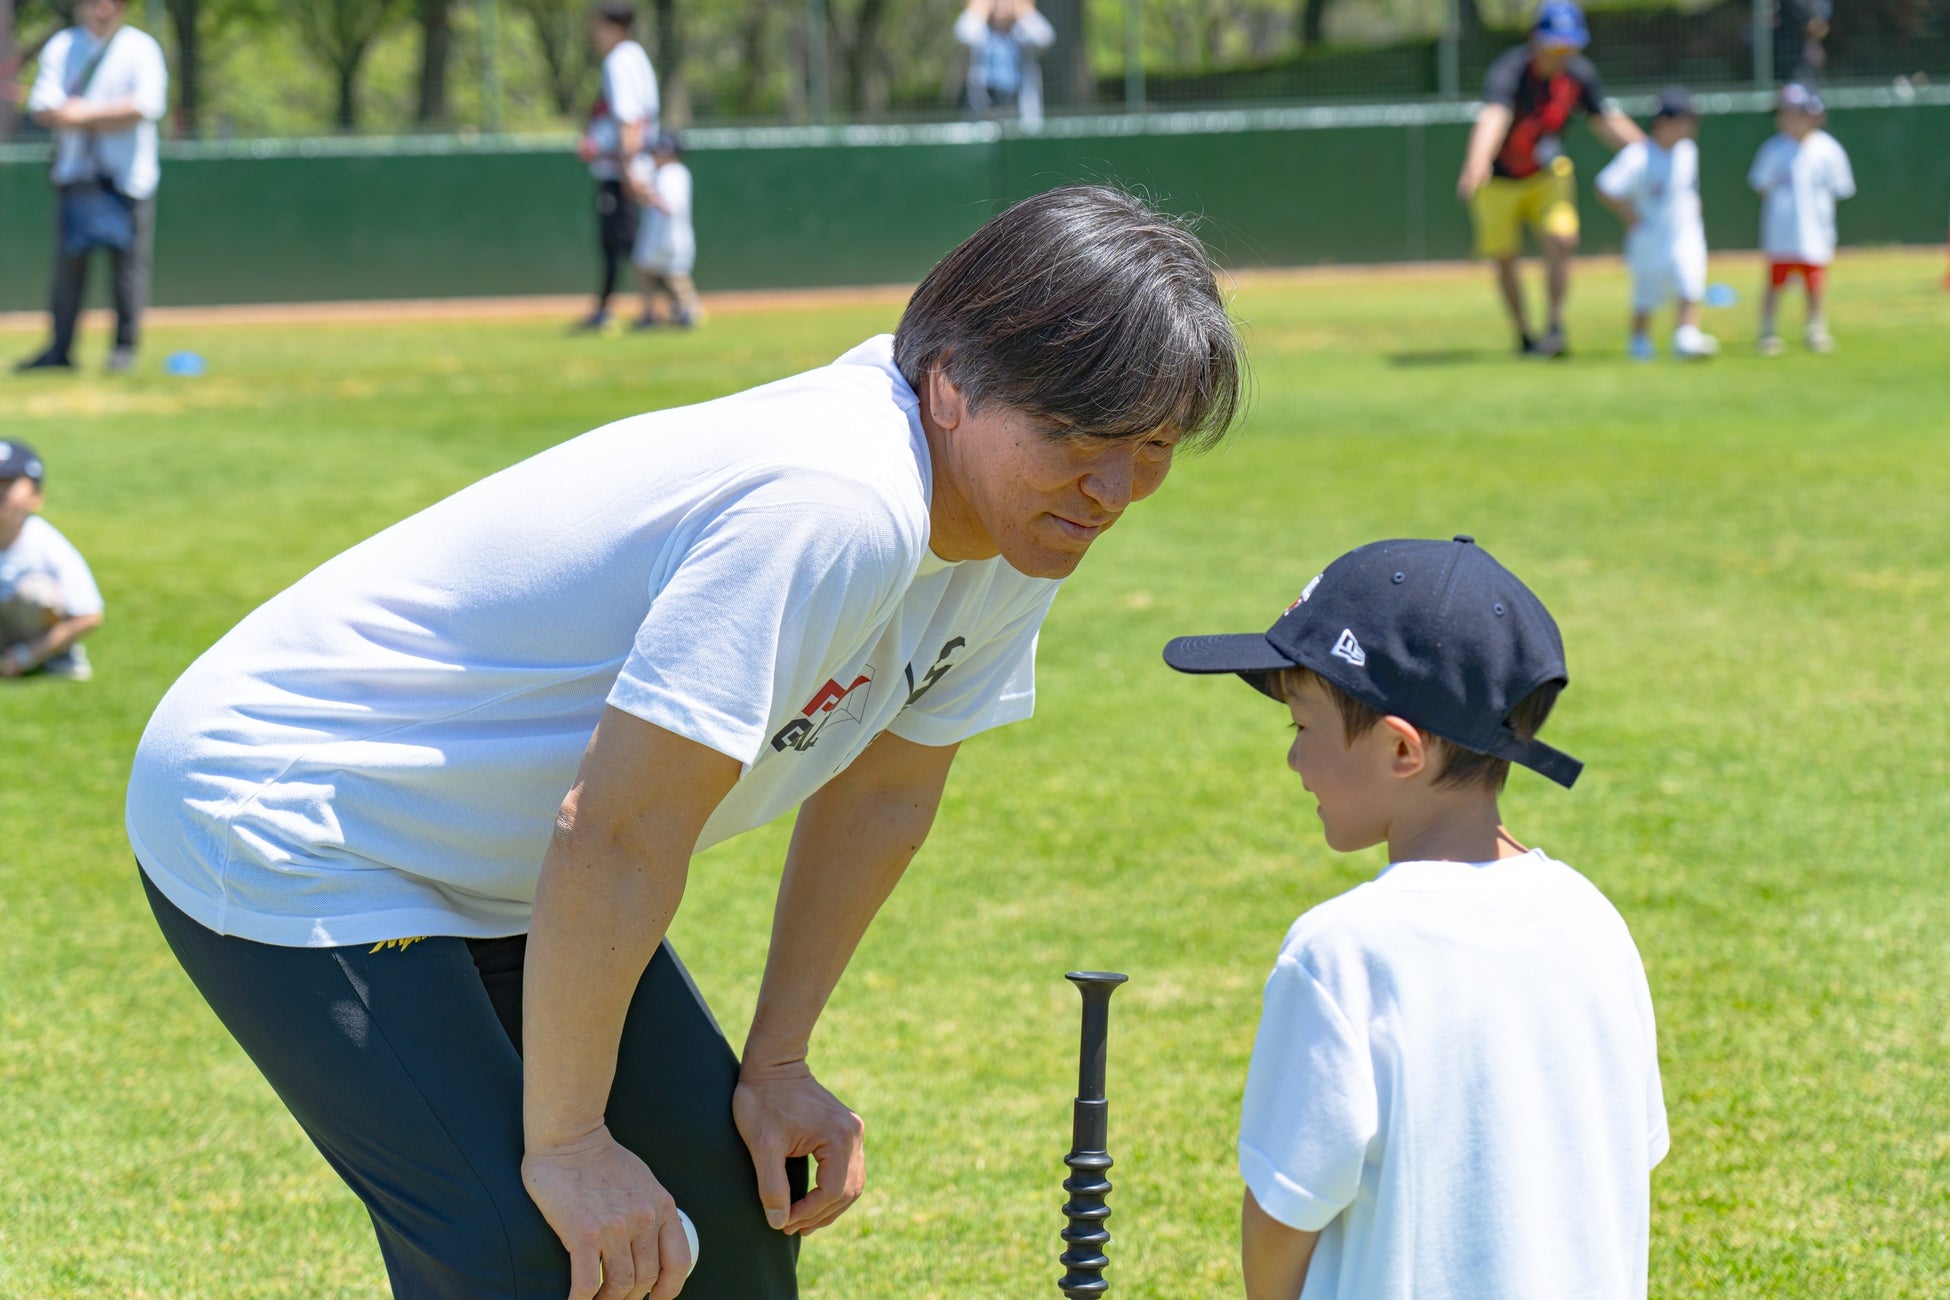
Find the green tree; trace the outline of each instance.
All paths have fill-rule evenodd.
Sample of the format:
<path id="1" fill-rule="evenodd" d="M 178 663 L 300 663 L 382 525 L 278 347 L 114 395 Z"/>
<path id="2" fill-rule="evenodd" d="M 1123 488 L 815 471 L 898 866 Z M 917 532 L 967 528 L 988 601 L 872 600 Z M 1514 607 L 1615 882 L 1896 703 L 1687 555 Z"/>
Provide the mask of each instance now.
<path id="1" fill-rule="evenodd" d="M 558 114 L 573 116 L 583 107 L 581 100 L 594 65 L 588 35 L 589 8 L 585 0 L 510 0 L 514 8 L 526 18 L 536 51 L 544 65 L 546 90 Z"/>
<path id="2" fill-rule="evenodd" d="M 374 41 L 394 24 L 399 15 L 400 0 L 292 0 L 285 8 L 307 50 L 333 73 L 336 80 L 335 126 L 344 131 L 356 130 L 359 121 L 358 82 L 360 69 Z"/>
<path id="3" fill-rule="evenodd" d="M 420 30 L 421 54 L 415 122 L 423 127 L 445 124 L 451 116 L 448 94 L 448 75 L 453 43 L 452 12 L 453 0 L 416 0 L 415 18 Z"/>

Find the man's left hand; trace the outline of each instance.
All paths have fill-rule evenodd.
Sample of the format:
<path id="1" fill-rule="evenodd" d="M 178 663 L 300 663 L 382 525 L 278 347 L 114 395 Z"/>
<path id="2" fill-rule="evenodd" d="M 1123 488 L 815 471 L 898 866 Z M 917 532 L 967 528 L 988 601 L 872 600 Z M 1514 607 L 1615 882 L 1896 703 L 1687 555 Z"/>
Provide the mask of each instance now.
<path id="1" fill-rule="evenodd" d="M 863 1121 L 814 1079 L 804 1060 L 771 1064 L 747 1060 L 733 1098 L 734 1119 L 754 1161 L 761 1198 L 769 1223 L 785 1233 L 804 1235 L 832 1223 L 861 1196 L 864 1188 Z M 816 1169 L 815 1185 L 797 1203 L 792 1201 L 784 1162 L 800 1156 L 811 1156 Z"/>

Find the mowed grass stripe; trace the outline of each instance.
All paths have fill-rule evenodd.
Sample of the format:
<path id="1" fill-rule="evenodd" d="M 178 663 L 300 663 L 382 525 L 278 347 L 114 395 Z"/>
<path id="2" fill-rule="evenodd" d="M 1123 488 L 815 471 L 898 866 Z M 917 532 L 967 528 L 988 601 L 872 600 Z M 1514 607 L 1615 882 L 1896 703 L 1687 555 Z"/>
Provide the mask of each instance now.
<path id="1" fill-rule="evenodd" d="M 1280 712 L 1241 687 L 1169 674 L 1157 654 L 1170 634 L 1263 626 L 1333 554 L 1377 536 L 1472 533 L 1540 590 L 1563 624 L 1575 680 L 1550 734 L 1591 768 L 1574 793 L 1519 773 L 1506 806 L 1515 831 L 1575 864 L 1605 888 L 1635 928 L 1658 1003 L 1673 1151 L 1654 1177 L 1653 1295 L 1929 1296 L 1950 1266 L 1950 1052 L 1940 831 L 1950 810 L 1950 743 L 1940 725 L 1950 561 L 1943 341 L 1950 312 L 1937 255 L 1856 253 L 1834 275 L 1835 356 L 1754 357 L 1752 305 L 1708 314 L 1729 352 L 1707 366 L 1625 362 L 1623 276 L 1587 273 L 1576 287 L 1572 362 L 1539 366 L 1508 357 L 1487 284 L 1434 276 L 1245 285 L 1236 304 L 1253 345 L 1259 386 L 1248 423 L 1227 449 L 1182 463 L 1162 493 L 1101 542 L 1058 603 L 1042 642 L 1039 716 L 966 746 L 935 835 L 857 957 L 816 1042 L 817 1067 L 870 1124 L 870 1195 L 805 1251 L 807 1297 L 1015 1298 L 1051 1291 L 1074 1060 L 1074 965 L 1126 969 L 1111 1039 L 1114 1285 L 1130 1298 L 1235 1295 L 1233 1128 L 1264 970 L 1293 915 L 1378 869 L 1379 855 L 1330 855 L 1284 754 Z M 21 381 L 0 389 L 0 432 L 33 439 L 50 458 L 49 516 L 90 555 L 111 603 L 89 686 L 29 683 L 0 690 L 0 1080 L 8 1213 L 0 1216 L 0 1294 L 375 1296 L 385 1285 L 364 1217 L 194 995 L 145 914 L 120 829 L 120 789 L 140 726 L 174 675 L 248 609 L 339 549 L 468 482 L 584 429 L 634 411 L 707 398 L 823 362 L 898 317 L 886 304 L 729 317 L 689 336 L 571 340 L 538 323 L 157 327 L 146 350 L 206 353 L 209 377 Z M 698 867 L 674 935 L 737 1042 L 756 987 L 784 826 L 714 850 Z"/>

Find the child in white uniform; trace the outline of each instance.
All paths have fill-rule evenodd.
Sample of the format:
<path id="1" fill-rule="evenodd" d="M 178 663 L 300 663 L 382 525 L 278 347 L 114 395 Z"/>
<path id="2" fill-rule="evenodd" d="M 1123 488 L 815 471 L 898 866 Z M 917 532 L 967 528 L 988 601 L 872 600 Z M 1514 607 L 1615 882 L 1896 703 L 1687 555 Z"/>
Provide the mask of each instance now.
<path id="1" fill-rule="evenodd" d="M 1497 798 L 1512 760 L 1569 787 L 1582 765 L 1534 737 L 1568 679 L 1556 624 L 1531 591 L 1469 539 L 1374 542 L 1334 561 L 1266 633 L 1178 638 L 1165 647 L 1166 662 L 1185 672 L 1234 673 L 1288 705 L 1296 733 L 1287 760 L 1315 800 L 1328 846 L 1348 853 L 1386 842 L 1390 864 L 1376 879 L 1316 906 L 1291 927 L 1265 988 L 1264 1010 L 1244 1093 L 1239 1145 L 1244 1282 L 1253 1300 L 1564 1300 L 1643 1300 L 1647 1293 L 1651 1171 L 1668 1149 L 1651 1000 L 1643 965 L 1624 921 L 1596 887 L 1571 868 L 1519 843 L 1502 823 Z"/>
<path id="2" fill-rule="evenodd" d="M 1657 354 L 1649 332 L 1651 314 L 1676 297 L 1679 304 L 1672 348 L 1678 357 L 1701 358 L 1718 352 L 1718 340 L 1700 330 L 1699 320 L 1706 287 L 1707 253 L 1698 187 L 1697 116 L 1689 93 L 1674 87 L 1663 93 L 1647 138 L 1627 145 L 1596 178 L 1597 196 L 1626 224 L 1625 253 L 1632 279 L 1632 331 L 1629 349 L 1634 359 L 1649 360 Z"/>
<path id="3" fill-rule="evenodd" d="M 683 147 L 676 135 L 660 134 L 650 142 L 647 154 L 633 161 L 631 171 L 632 188 L 644 211 L 632 256 L 643 286 L 643 311 L 635 328 L 651 328 L 663 323 L 656 310 L 661 295 L 672 301 L 670 323 L 687 330 L 701 319 L 702 309 L 691 276 L 695 260 L 695 237 L 692 219 L 692 176 L 682 159 Z"/>
<path id="4" fill-rule="evenodd" d="M 91 570 L 77 549 L 39 514 L 43 504 L 43 461 L 30 445 L 17 440 L 0 440 L 0 678 L 14 678 L 37 672 L 83 681 L 91 677 L 91 667 L 80 641 L 102 623 L 104 604 Z"/>
<path id="5" fill-rule="evenodd" d="M 1780 291 L 1795 274 L 1803 279 L 1807 295 L 1806 346 L 1822 354 L 1834 348 L 1825 315 L 1826 275 L 1837 245 L 1835 202 L 1855 195 L 1855 183 L 1846 150 L 1822 128 L 1826 108 L 1813 89 L 1795 82 L 1781 89 L 1776 115 L 1779 133 L 1762 144 L 1749 173 L 1749 185 L 1762 196 L 1761 246 L 1770 268 L 1763 300 L 1759 348 L 1765 356 L 1779 355 L 1783 348 L 1775 325 Z"/>

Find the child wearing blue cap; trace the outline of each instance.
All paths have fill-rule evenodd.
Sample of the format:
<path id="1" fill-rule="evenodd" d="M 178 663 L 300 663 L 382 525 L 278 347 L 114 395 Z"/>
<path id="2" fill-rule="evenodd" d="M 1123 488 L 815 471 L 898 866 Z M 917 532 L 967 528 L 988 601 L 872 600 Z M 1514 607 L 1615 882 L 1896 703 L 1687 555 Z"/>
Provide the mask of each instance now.
<path id="1" fill-rule="evenodd" d="M 1568 676 L 1557 627 L 1541 601 L 1468 537 L 1449 541 L 1381 541 L 1333 562 L 1266 633 L 1175 638 L 1165 660 L 1184 673 L 1233 673 L 1288 706 L 1296 733 L 1287 760 L 1314 798 L 1329 847 L 1347 853 L 1386 843 L 1390 862 L 1377 878 L 1312 908 L 1291 927 L 1269 978 L 1242 1109 L 1239 1156 L 1243 1179 L 1242 1256 L 1248 1300 L 1321 1300 L 1326 1297 L 1640 1300 L 1647 1292 L 1650 1173 L 1668 1148 L 1651 999 L 1642 963 L 1623 918 L 1584 876 L 1514 837 L 1497 806 L 1512 761 L 1570 787 L 1582 765 L 1536 738 Z"/>

